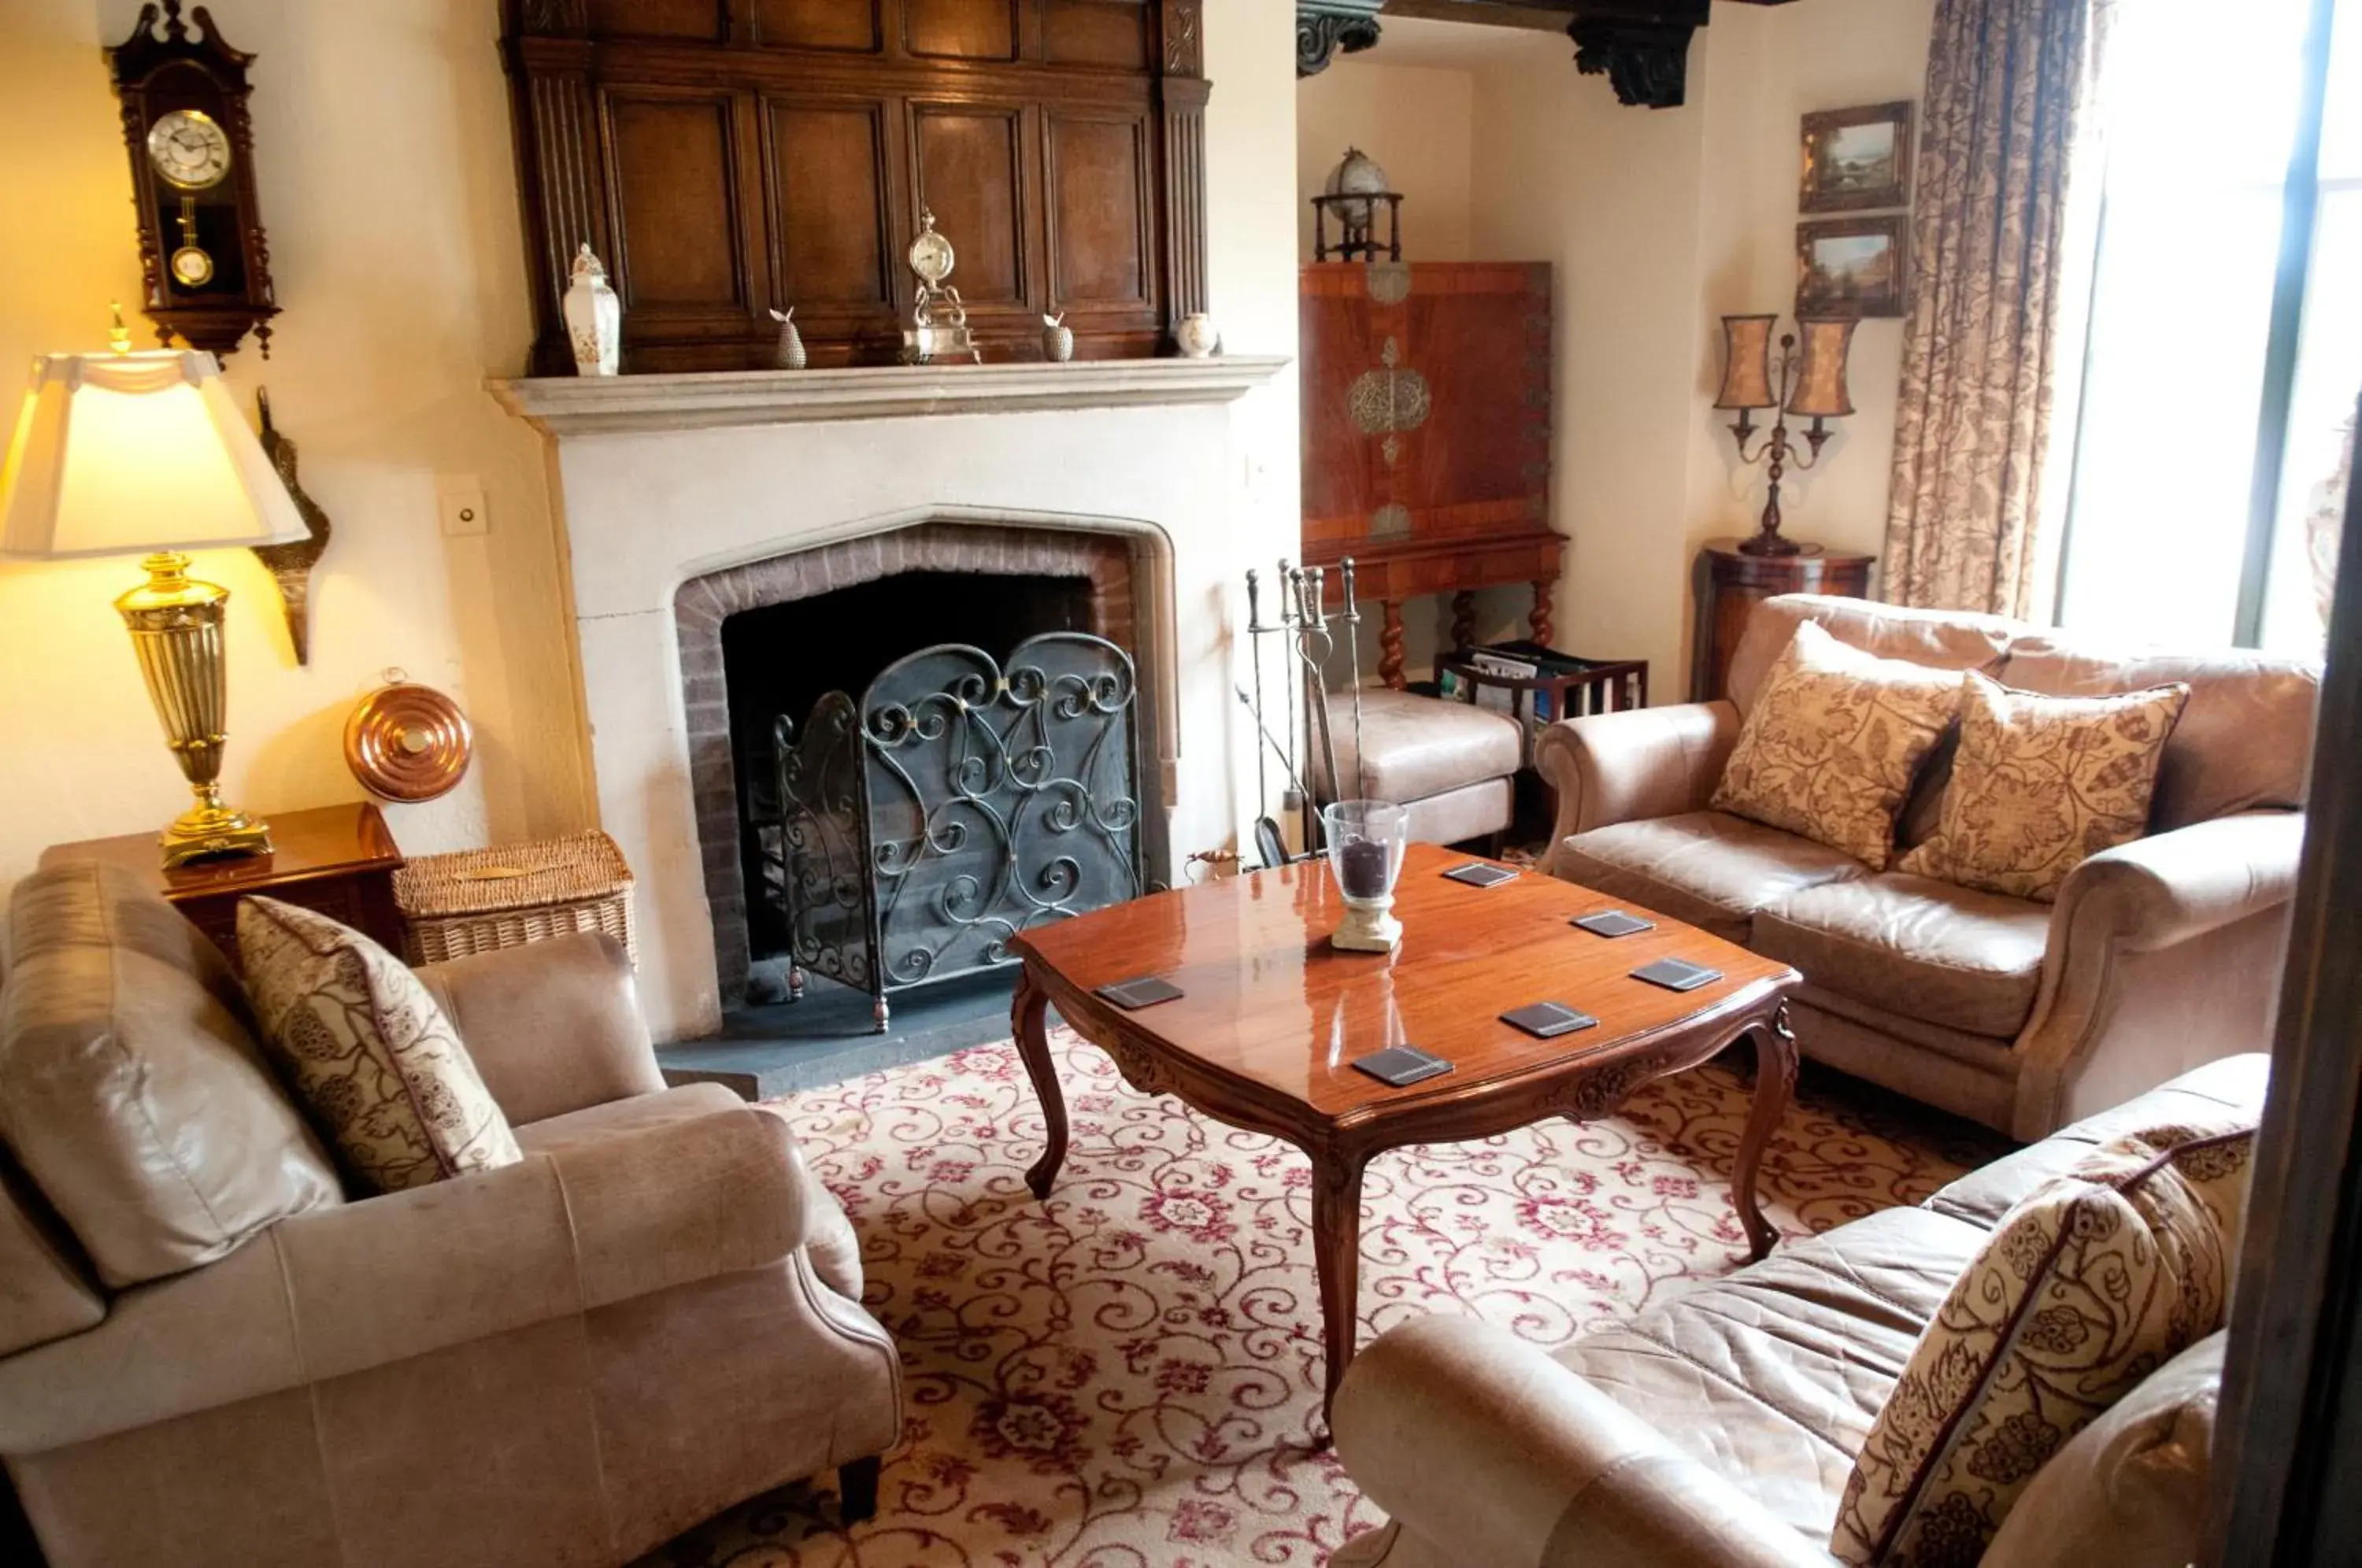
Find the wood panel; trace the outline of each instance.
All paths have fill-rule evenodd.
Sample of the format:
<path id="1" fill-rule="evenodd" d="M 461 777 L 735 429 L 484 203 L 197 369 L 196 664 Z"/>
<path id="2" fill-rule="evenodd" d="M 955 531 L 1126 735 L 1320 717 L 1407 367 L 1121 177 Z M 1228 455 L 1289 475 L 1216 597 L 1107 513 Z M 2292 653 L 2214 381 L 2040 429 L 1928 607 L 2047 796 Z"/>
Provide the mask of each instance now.
<path id="1" fill-rule="evenodd" d="M 626 312 L 674 306 L 744 306 L 745 291 L 738 243 L 739 198 L 732 166 L 732 104 L 726 97 L 644 97 L 610 94 L 605 105 L 622 220 L 614 243 L 621 293 Z"/>
<path id="2" fill-rule="evenodd" d="M 1054 304 L 1058 306 L 1141 303 L 1146 301 L 1152 245 L 1148 224 L 1146 130 L 1142 122 L 1053 116 L 1047 121 L 1050 171 Z"/>
<path id="3" fill-rule="evenodd" d="M 951 283 L 969 304 L 1021 304 L 1027 296 L 1021 224 L 1024 206 L 1021 114 L 1018 109 L 943 105 L 913 105 L 911 132 L 918 200 L 935 214 L 938 230 L 953 239 L 957 261 Z"/>
<path id="4" fill-rule="evenodd" d="M 586 9 L 590 29 L 594 35 L 718 41 L 727 36 L 727 19 L 722 0 L 589 0 Z"/>
<path id="5" fill-rule="evenodd" d="M 1040 309 L 1072 306 L 1078 358 L 1167 353 L 1180 315 L 1207 306 L 1201 0 L 502 0 L 535 324 L 535 371 L 571 370 L 560 305 L 576 246 L 592 243 L 625 293 L 624 370 L 745 370 L 768 364 L 777 334 L 767 310 L 794 304 L 815 365 L 893 363 L 912 282 L 903 260 L 922 202 L 931 202 L 961 261 L 955 277 L 988 359 L 1037 359 Z"/>
<path id="6" fill-rule="evenodd" d="M 766 47 L 874 53 L 883 49 L 885 34 L 881 11 L 882 0 L 754 0 L 751 12 L 756 41 Z"/>
<path id="7" fill-rule="evenodd" d="M 883 105 L 801 104 L 776 99 L 767 103 L 780 228 L 798 241 L 780 259 L 780 277 L 785 301 L 801 307 L 846 305 L 891 309 L 893 293 L 888 258 L 896 250 L 889 239 L 885 108 Z"/>
<path id="8" fill-rule="evenodd" d="M 1149 13 L 1145 0 L 1049 0 L 1043 17 L 1043 59 L 1051 64 L 1092 66 L 1131 72 L 1146 70 L 1149 60 Z"/>
<path id="9" fill-rule="evenodd" d="M 1017 0 L 902 0 L 904 46 L 913 57 L 974 61 L 1013 61 L 1018 58 L 1020 22 Z"/>

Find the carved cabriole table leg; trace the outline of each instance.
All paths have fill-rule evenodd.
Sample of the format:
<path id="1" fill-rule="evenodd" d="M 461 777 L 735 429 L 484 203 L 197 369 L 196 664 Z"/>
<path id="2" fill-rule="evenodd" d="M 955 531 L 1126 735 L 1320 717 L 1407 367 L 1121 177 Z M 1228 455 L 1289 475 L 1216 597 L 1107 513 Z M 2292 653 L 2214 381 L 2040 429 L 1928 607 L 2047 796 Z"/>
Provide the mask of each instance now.
<path id="1" fill-rule="evenodd" d="M 1756 1079 L 1749 1118 L 1740 1144 L 1733 1175 L 1734 1203 L 1750 1242 L 1750 1261 L 1760 1261 L 1771 1253 L 1779 1232 L 1762 1215 L 1758 1188 L 1760 1164 L 1771 1138 L 1792 1099 L 1798 1074 L 1798 1052 L 1783 999 L 1771 1017 L 1750 1030 L 1756 1055 Z"/>
<path id="2" fill-rule="evenodd" d="M 1532 640 L 1544 647 L 1553 646 L 1553 606 L 1554 580 L 1543 580 L 1532 583 L 1533 598 L 1530 620 Z"/>
<path id="3" fill-rule="evenodd" d="M 1038 1201 L 1046 1198 L 1064 1162 L 1068 1145 L 1068 1121 L 1063 1094 L 1046 1037 L 1047 993 L 1037 982 L 1031 962 L 1022 966 L 1010 1010 L 1014 1038 L 1034 1088 L 1044 1116 L 1046 1146 L 1042 1157 L 1028 1170 L 1025 1181 Z"/>
<path id="4" fill-rule="evenodd" d="M 1383 622 L 1380 641 L 1381 654 L 1379 670 L 1384 685 L 1392 690 L 1400 690 L 1407 687 L 1405 673 L 1405 630 L 1400 602 L 1389 600 L 1382 603 Z"/>
<path id="5" fill-rule="evenodd" d="M 1463 656 L 1472 646 L 1475 625 L 1475 595 L 1473 591 L 1463 590 L 1452 595 L 1451 631 L 1451 653 Z"/>
<path id="6" fill-rule="evenodd" d="M 1315 1261 L 1321 1300 L 1325 1358 L 1323 1414 L 1326 1420 L 1342 1376 L 1357 1351 L 1362 1177 L 1368 1154 L 1360 1151 L 1313 1153 L 1312 1221 Z"/>

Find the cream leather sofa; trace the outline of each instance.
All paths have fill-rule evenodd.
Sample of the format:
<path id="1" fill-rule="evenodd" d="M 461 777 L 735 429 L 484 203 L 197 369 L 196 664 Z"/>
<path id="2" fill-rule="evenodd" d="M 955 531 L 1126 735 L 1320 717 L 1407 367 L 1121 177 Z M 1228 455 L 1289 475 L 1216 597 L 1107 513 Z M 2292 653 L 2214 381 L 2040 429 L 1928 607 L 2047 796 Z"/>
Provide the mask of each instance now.
<path id="1" fill-rule="evenodd" d="M 424 969 L 517 1132 L 522 1163 L 395 1194 L 348 1200 L 320 1148 L 259 1061 L 237 983 L 204 936 L 120 870 L 81 863 L 40 871 L 14 893 L 0 1003 L 0 1453 L 53 1568 L 161 1564 L 263 1568 L 621 1564 L 733 1502 L 840 1466 L 849 1512 L 875 1501 L 876 1457 L 900 1438 L 901 1389 L 895 1347 L 862 1309 L 857 1246 L 844 1214 L 809 1170 L 787 1123 L 714 1086 L 665 1089 L 619 946 L 595 933 Z"/>
<path id="2" fill-rule="evenodd" d="M 1335 1446 L 1349 1473 L 1391 1520 L 1332 1555 L 1329 1568 L 1830 1568 L 1828 1542 L 1853 1461 L 1926 1323 L 1995 1225 L 2016 1201 L 2108 1137 L 2229 1107 L 2259 1116 L 2268 1058 L 2254 1055 L 2224 1059 L 1959 1180 L 1920 1207 L 1884 1210 L 1779 1251 L 1764 1262 L 1684 1291 L 1623 1325 L 1590 1332 L 1551 1355 L 1491 1326 L 1456 1318 L 1424 1318 L 1380 1335 L 1349 1366 L 1333 1407 Z M 2198 1558 L 2223 1339 L 2218 1332 L 2167 1364 L 2047 1462 L 1983 1556 L 1981 1568 L 2176 1568 Z"/>
<path id="3" fill-rule="evenodd" d="M 2236 651 L 2115 653 L 1997 617 L 1911 611 L 1850 599 L 1789 595 L 1760 607 L 1733 657 L 1728 700 L 1580 718 L 1552 726 L 1538 742 L 1536 761 L 1559 798 L 1551 868 L 1559 876 L 1672 916 L 1790 964 L 1805 977 L 1791 1012 L 1804 1054 L 2028 1141 L 2201 1065 L 2268 1041 L 2288 901 L 2294 890 L 2319 676 L 2312 667 Z M 1707 806 L 1771 667 L 1805 617 L 1874 655 L 1939 668 L 1980 670 L 2006 686 L 2049 694 L 2095 694 L 2185 680 L 2192 695 L 2163 756 L 2149 837 L 2092 856 L 2070 876 L 2055 905 L 2002 897 L 1868 867 L 1840 852 Z M 1901 817 L 1899 842 L 1913 846 L 1932 833 L 1948 766 L 1948 747 L 1934 757 Z"/>

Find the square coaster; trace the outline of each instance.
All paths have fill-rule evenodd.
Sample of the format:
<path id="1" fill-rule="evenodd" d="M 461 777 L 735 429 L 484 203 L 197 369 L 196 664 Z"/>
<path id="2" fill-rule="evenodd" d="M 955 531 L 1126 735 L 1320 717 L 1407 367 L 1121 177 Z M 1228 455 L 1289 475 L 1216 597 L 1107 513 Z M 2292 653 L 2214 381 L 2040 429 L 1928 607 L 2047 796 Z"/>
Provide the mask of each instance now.
<path id="1" fill-rule="evenodd" d="M 1099 987 L 1095 994 L 1126 1010 L 1137 1010 L 1178 999 L 1186 993 L 1162 977 L 1151 976 Z"/>
<path id="2" fill-rule="evenodd" d="M 1513 869 L 1478 862 L 1471 862 L 1447 870 L 1441 874 L 1448 878 L 1479 889 L 1496 887 L 1516 878 L 1520 874 Z"/>
<path id="3" fill-rule="evenodd" d="M 1501 1014 L 1501 1021 L 1538 1038 L 1551 1039 L 1597 1025 L 1597 1020 L 1561 1002 L 1540 1002 Z"/>
<path id="4" fill-rule="evenodd" d="M 1575 918 L 1571 923 L 1594 934 L 1606 938 L 1619 938 L 1655 929 L 1655 922 L 1638 918 L 1619 910 L 1610 910 Z"/>
<path id="5" fill-rule="evenodd" d="M 1664 958 L 1632 971 L 1632 977 L 1678 992 L 1686 992 L 1699 988 L 1723 977 L 1721 972 L 1675 958 Z"/>
<path id="6" fill-rule="evenodd" d="M 1407 1044 L 1393 1046 L 1352 1062 L 1352 1067 L 1392 1087 L 1404 1087 L 1451 1072 L 1452 1063 L 1412 1046 Z"/>

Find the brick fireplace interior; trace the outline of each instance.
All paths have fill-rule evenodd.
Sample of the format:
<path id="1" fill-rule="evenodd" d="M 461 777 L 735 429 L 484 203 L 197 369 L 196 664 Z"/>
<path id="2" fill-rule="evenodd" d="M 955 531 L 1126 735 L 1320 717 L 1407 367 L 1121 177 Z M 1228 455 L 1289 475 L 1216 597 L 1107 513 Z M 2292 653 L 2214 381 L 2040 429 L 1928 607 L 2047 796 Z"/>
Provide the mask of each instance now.
<path id="1" fill-rule="evenodd" d="M 1058 530 L 935 523 L 776 557 L 696 578 L 675 599 L 698 823 L 722 993 L 730 1006 L 784 998 L 786 929 L 766 892 L 765 823 L 776 820 L 775 721 L 784 715 L 801 732 L 816 701 L 832 690 L 858 697 L 873 677 L 903 656 L 945 643 L 969 645 L 999 660 L 1028 636 L 1056 631 L 1087 631 L 1133 653 L 1137 646 L 1131 545 L 1121 537 Z M 1154 768 L 1143 768 L 1138 784 L 1144 805 L 1158 794 Z"/>

